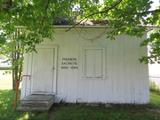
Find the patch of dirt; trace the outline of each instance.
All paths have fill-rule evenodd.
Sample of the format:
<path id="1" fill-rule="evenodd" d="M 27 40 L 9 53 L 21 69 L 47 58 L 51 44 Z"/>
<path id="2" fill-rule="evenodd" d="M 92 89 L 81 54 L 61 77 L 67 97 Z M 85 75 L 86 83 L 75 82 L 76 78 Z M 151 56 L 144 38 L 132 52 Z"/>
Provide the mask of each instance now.
<path id="1" fill-rule="evenodd" d="M 54 120 L 55 119 L 54 117 L 55 107 L 55 106 L 54 103 L 48 113 L 49 120 Z"/>

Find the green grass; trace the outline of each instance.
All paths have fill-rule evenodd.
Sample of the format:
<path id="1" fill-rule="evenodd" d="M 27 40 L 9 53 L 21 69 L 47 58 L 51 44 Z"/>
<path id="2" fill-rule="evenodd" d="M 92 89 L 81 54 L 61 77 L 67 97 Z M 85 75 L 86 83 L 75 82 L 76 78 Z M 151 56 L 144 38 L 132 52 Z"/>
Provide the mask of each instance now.
<path id="1" fill-rule="evenodd" d="M 48 114 L 47 112 L 39 113 L 23 112 L 19 112 L 13 109 L 13 104 L 14 92 L 11 90 L 0 90 L 0 120 L 47 120 L 48 118 Z"/>
<path id="2" fill-rule="evenodd" d="M 98 107 L 92 107 L 80 106 L 72 105 L 74 106 L 68 105 L 70 106 L 59 106 L 54 115 L 55 116 L 55 120 L 160 120 L 160 114 L 158 113 L 154 113 L 147 110 L 143 107 L 131 106 L 117 106 L 117 105 L 110 108 Z"/>
<path id="3" fill-rule="evenodd" d="M 150 102 L 152 106 L 159 107 L 160 109 L 160 93 L 156 92 L 151 92 L 150 97 Z"/>
<path id="4" fill-rule="evenodd" d="M 0 90 L 0 120 L 53 120 L 50 118 L 54 118 L 54 120 L 160 120 L 160 113 L 156 110 L 160 110 L 160 95 L 154 92 L 151 93 L 151 103 L 148 105 L 113 105 L 110 107 L 105 108 L 103 105 L 99 106 L 95 107 L 97 106 L 92 107 L 79 104 L 74 105 L 72 104 L 62 104 L 54 106 L 54 108 L 49 112 L 19 112 L 13 109 L 12 105 L 13 101 L 14 94 L 13 91 L 9 90 Z M 154 108 L 156 111 L 153 111 Z"/>

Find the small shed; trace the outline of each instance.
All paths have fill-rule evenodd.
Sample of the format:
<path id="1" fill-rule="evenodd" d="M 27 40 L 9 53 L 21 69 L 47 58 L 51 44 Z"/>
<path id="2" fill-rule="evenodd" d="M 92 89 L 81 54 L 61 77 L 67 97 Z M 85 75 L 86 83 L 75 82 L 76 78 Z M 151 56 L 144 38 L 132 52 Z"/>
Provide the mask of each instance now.
<path id="1" fill-rule="evenodd" d="M 111 30 L 105 26 L 96 26 L 77 26 L 67 32 L 65 31 L 72 26 L 54 26 L 54 39 L 52 40 L 45 39 L 44 42 L 36 46 L 37 52 L 25 54 L 24 61 L 23 79 L 22 83 L 21 98 L 22 99 L 26 96 L 34 94 L 45 94 L 54 95 L 57 101 L 63 101 L 69 103 L 118 103 L 145 104 L 149 102 L 149 84 L 148 69 L 148 65 L 140 63 L 139 58 L 144 55 L 147 55 L 147 47 L 140 47 L 140 44 L 146 36 L 145 34 L 142 38 L 133 37 L 126 35 L 120 35 L 116 37 L 116 40 L 107 39 L 106 35 L 108 30 Z"/>

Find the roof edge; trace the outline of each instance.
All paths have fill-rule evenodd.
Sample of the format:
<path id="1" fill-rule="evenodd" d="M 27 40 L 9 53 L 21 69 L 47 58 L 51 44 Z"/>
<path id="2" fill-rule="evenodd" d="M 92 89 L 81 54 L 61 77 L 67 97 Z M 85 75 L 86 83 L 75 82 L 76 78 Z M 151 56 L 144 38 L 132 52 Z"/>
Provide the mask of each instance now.
<path id="1" fill-rule="evenodd" d="M 107 25 L 52 25 L 53 28 L 66 28 L 70 29 L 75 28 L 111 28 Z M 140 26 L 152 29 L 160 29 L 160 26 L 156 26 L 148 25 L 144 26 L 142 25 L 138 25 Z M 17 28 L 26 28 L 23 26 L 17 26 Z"/>
<path id="2" fill-rule="evenodd" d="M 111 28 L 107 25 L 75 25 L 77 26 L 73 25 L 53 25 L 53 28 Z M 149 25 L 143 26 L 142 24 L 142 27 L 145 27 L 151 29 L 158 29 L 156 28 L 160 29 L 160 26 L 155 26 Z"/>
<path id="3" fill-rule="evenodd" d="M 53 28 L 108 28 L 108 26 L 104 25 L 75 25 L 77 26 L 71 25 L 53 25 Z"/>

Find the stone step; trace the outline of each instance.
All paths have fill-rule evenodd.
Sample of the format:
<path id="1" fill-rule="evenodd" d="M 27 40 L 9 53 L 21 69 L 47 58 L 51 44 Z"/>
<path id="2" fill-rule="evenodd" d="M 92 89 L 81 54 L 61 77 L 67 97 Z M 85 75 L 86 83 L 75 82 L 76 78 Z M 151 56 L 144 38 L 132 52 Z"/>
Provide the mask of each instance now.
<path id="1" fill-rule="evenodd" d="M 18 106 L 17 109 L 17 111 L 24 111 L 22 112 L 31 111 L 48 111 L 51 107 L 52 106 L 44 107 L 32 107 L 22 106 Z"/>
<path id="2" fill-rule="evenodd" d="M 24 106 L 33 107 L 40 107 L 38 106 L 44 107 L 51 106 L 49 105 L 53 103 L 54 102 L 44 103 L 37 103 L 31 102 L 33 103 L 22 103 L 24 104 L 20 103 L 20 105 L 26 107 Z"/>
<path id="3" fill-rule="evenodd" d="M 38 94 L 33 94 L 28 96 L 27 96 L 23 98 L 20 102 L 20 104 L 17 109 L 17 110 L 22 111 L 42 111 L 49 110 L 53 103 L 54 103 L 55 97 L 54 95 Z"/>

